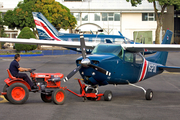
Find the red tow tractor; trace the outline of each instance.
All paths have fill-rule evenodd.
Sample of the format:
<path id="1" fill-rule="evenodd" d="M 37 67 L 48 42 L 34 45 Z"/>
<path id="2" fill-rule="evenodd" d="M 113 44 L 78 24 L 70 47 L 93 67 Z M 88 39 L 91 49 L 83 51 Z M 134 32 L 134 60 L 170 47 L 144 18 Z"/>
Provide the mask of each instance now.
<path id="1" fill-rule="evenodd" d="M 86 99 L 91 100 L 100 100 L 103 95 L 105 97 L 103 98 L 107 101 L 110 101 L 109 96 L 104 94 L 88 93 L 84 91 L 86 91 L 85 88 L 86 88 L 85 84 L 81 84 L 81 82 L 79 78 L 78 80 L 80 87 L 81 94 L 77 94 L 66 87 L 61 87 L 61 79 L 62 79 L 64 75 L 60 73 L 34 73 L 35 69 L 33 69 L 30 71 L 30 77 L 31 77 L 33 82 L 40 88 L 38 89 L 31 89 L 31 88 L 27 82 L 20 78 L 16 78 L 12 76 L 9 70 L 7 68 L 7 70 L 9 77 L 3 81 L 6 83 L 3 89 L 3 92 L 0 92 L 1 95 L 5 95 L 4 96 L 10 103 L 17 104 L 21 104 L 25 103 L 29 96 L 29 92 L 40 92 L 41 96 L 41 99 L 45 102 L 49 103 L 49 102 L 53 101 L 55 104 L 60 105 L 64 104 L 66 96 L 65 90 L 66 90 L 74 94 L 79 97 L 83 97 L 84 102 Z"/>

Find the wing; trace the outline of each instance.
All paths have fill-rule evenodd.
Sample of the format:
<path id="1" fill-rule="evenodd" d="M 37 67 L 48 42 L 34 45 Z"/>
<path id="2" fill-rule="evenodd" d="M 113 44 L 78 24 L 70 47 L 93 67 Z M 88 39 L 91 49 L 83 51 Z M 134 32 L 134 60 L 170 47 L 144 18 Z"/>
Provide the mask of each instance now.
<path id="1" fill-rule="evenodd" d="M 125 51 L 126 50 L 132 52 L 144 52 L 147 50 L 145 49 L 156 51 L 179 51 L 180 49 L 180 45 L 172 44 L 121 44 L 121 45 Z"/>
<path id="2" fill-rule="evenodd" d="M 4 42 L 15 43 L 25 44 L 38 45 L 46 45 L 55 46 L 59 46 L 73 48 L 80 48 L 81 44 L 80 46 L 80 42 L 64 41 L 56 41 L 44 40 L 28 39 L 24 39 L 8 38 L 0 38 L 0 42 Z M 92 49 L 99 43 L 91 42 L 86 42 L 85 45 L 86 43 L 86 48 L 88 49 Z"/>
<path id="3" fill-rule="evenodd" d="M 160 69 L 161 69 L 165 70 L 169 72 L 180 72 L 180 67 L 168 66 L 156 66 Z"/>

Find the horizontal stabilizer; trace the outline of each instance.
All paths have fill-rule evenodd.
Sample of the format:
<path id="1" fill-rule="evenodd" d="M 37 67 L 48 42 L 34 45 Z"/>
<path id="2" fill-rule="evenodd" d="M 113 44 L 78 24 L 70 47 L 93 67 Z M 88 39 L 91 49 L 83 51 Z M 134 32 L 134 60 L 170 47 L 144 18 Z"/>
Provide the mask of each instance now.
<path id="1" fill-rule="evenodd" d="M 161 69 L 165 70 L 169 72 L 180 72 L 180 67 L 168 66 L 156 66 L 160 69 Z"/>

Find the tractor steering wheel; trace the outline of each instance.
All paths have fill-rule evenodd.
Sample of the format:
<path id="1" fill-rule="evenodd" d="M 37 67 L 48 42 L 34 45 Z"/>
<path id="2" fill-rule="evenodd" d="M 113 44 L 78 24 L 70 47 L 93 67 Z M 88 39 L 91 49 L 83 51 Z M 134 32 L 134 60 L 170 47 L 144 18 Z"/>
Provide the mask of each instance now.
<path id="1" fill-rule="evenodd" d="M 31 73 L 37 69 L 32 69 L 27 72 L 30 72 Z"/>

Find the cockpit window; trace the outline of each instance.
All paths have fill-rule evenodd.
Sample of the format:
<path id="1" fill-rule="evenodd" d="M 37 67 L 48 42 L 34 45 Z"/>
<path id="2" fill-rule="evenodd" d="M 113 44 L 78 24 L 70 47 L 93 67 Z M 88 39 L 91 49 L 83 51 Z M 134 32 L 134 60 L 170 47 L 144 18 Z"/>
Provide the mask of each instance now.
<path id="1" fill-rule="evenodd" d="M 92 54 L 108 54 L 106 53 L 110 54 L 108 53 L 112 54 L 117 55 L 117 57 L 120 52 L 122 48 L 120 45 L 114 44 L 100 44 L 96 46 L 92 52 Z"/>
<path id="2" fill-rule="evenodd" d="M 128 52 L 126 51 L 124 56 L 125 58 L 123 59 L 127 62 L 129 62 L 133 63 L 133 53 Z"/>

